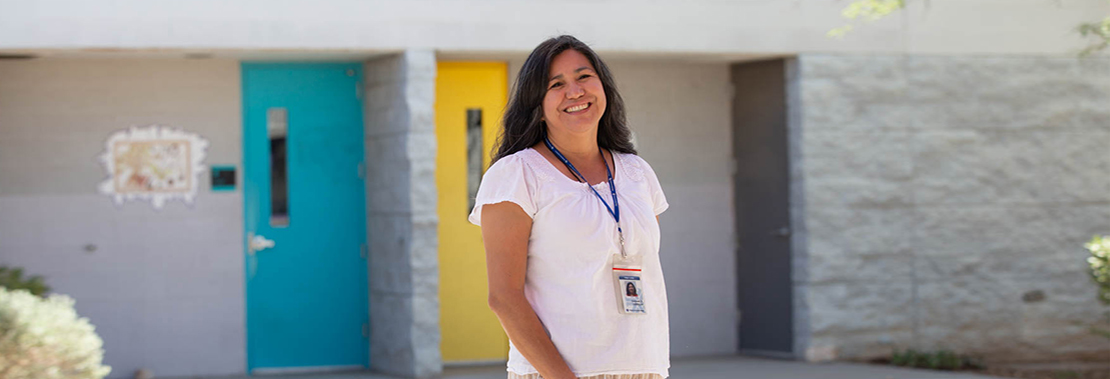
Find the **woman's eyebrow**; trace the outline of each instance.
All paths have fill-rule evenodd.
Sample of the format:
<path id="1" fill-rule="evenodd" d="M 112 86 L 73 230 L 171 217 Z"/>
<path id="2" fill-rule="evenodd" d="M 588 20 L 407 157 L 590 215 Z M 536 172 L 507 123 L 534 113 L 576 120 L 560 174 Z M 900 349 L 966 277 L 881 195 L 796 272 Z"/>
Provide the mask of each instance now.
<path id="1" fill-rule="evenodd" d="M 589 66 L 584 66 L 579 68 L 574 71 L 576 73 L 586 70 L 592 70 Z M 561 74 L 557 74 L 559 75 L 554 76 L 549 79 L 549 82 L 558 79 L 562 78 L 564 76 Z"/>

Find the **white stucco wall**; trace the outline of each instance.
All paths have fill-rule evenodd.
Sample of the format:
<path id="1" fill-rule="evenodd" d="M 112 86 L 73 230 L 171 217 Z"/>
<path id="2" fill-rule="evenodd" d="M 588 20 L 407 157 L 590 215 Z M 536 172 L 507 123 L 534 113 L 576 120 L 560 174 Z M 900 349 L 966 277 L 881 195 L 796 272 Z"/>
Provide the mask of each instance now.
<path id="1" fill-rule="evenodd" d="M 730 164 L 732 160 L 731 103 L 728 64 L 673 61 L 653 61 L 605 60 L 615 77 L 620 92 L 625 101 L 627 117 L 635 136 L 636 148 L 656 172 L 671 207 L 660 216 L 661 232 L 661 258 L 666 281 L 670 312 L 671 350 L 673 356 L 735 354 L 738 341 L 733 183 Z M 514 82 L 525 57 L 509 60 L 510 81 Z"/>
<path id="2" fill-rule="evenodd" d="M 174 200 L 157 212 L 149 203 L 129 202 L 117 208 L 108 196 L 97 193 L 97 185 L 107 177 L 98 159 L 109 133 L 134 125 L 163 124 L 197 133 L 210 141 L 205 165 L 236 165 L 241 176 L 241 106 L 239 62 L 222 60 L 63 60 L 42 59 L 30 61 L 0 61 L 0 264 L 23 267 L 28 274 L 43 275 L 53 291 L 75 297 L 78 314 L 88 317 L 105 343 L 105 364 L 113 367 L 111 378 L 130 378 L 138 368 L 152 368 L 158 376 L 242 373 L 245 367 L 242 192 L 211 192 L 207 172 L 199 178 L 200 190 L 192 208 Z"/>
<path id="3" fill-rule="evenodd" d="M 612 69 L 626 101 L 628 120 L 635 133 L 639 152 L 657 173 L 670 204 L 668 211 L 661 215 L 661 253 L 669 299 L 672 354 L 678 356 L 733 354 L 738 345 L 736 266 L 732 160 L 731 100 L 728 65 L 724 64 L 654 63 L 614 62 Z"/>
<path id="4" fill-rule="evenodd" d="M 826 31 L 844 24 L 839 12 L 849 1 L 714 0 L 664 1 L 611 0 L 602 2 L 584 1 L 329 0 L 318 1 L 202 0 L 185 2 L 50 0 L 35 1 L 1 0 L 0 10 L 0 50 L 68 49 L 84 54 L 113 53 L 123 49 L 158 53 L 154 49 L 194 51 L 222 50 L 236 54 L 266 49 L 273 55 L 294 50 L 325 50 L 337 53 L 357 53 L 418 48 L 445 51 L 527 52 L 542 38 L 562 33 L 576 34 L 600 51 L 618 53 L 786 54 L 804 52 L 861 52 L 959 54 L 1071 54 L 1085 44 L 1073 30 L 1080 22 L 1094 22 L 1110 14 L 1110 4 L 1103 0 L 909 0 L 907 11 L 850 33 L 849 37 L 839 41 L 825 36 Z"/>

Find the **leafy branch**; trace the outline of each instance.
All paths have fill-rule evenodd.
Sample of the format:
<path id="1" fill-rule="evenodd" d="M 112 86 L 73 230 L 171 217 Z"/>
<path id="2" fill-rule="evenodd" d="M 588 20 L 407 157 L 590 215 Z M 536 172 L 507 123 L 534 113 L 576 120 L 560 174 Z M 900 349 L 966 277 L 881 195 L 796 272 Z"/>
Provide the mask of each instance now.
<path id="1" fill-rule="evenodd" d="M 1110 47 L 1110 15 L 1100 22 L 1080 24 L 1076 29 L 1083 37 L 1097 40 L 1081 51 L 1079 56 L 1087 56 L 1096 52 L 1104 50 Z"/>
<path id="2" fill-rule="evenodd" d="M 860 21 L 873 22 L 879 20 L 896 11 L 904 8 L 905 4 L 904 0 L 860 0 L 851 3 L 841 11 L 841 15 L 850 22 L 849 23 L 837 28 L 831 30 L 826 34 L 831 37 L 841 38 L 854 28 L 853 22 Z"/>

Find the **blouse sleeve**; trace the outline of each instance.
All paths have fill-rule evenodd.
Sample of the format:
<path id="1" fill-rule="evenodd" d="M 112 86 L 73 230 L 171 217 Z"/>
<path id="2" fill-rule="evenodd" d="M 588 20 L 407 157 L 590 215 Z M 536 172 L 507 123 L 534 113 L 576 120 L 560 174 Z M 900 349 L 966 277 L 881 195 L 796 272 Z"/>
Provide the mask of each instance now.
<path id="1" fill-rule="evenodd" d="M 533 199 L 533 181 L 521 157 L 515 155 L 511 155 L 502 158 L 489 167 L 482 177 L 476 197 L 474 207 L 467 220 L 475 225 L 481 225 L 481 212 L 484 205 L 505 202 L 511 202 L 520 206 L 529 217 L 534 217 L 537 208 Z"/>
<path id="2" fill-rule="evenodd" d="M 644 174 L 648 184 L 653 204 L 653 209 L 656 216 L 664 212 L 669 206 L 656 174 L 650 165 L 646 161 L 641 158 L 640 160 L 644 167 Z"/>

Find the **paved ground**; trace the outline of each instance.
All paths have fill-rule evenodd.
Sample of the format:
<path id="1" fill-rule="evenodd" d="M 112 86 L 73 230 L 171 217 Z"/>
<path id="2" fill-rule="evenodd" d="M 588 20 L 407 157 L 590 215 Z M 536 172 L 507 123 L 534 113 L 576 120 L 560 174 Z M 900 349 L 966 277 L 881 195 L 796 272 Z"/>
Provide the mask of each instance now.
<path id="1" fill-rule="evenodd" d="M 673 360 L 669 378 L 678 379 L 987 379 L 992 377 L 974 375 L 899 368 L 886 366 L 848 363 L 810 363 L 738 356 L 721 358 L 679 359 Z M 506 375 L 504 365 L 475 367 L 455 367 L 445 369 L 443 379 L 504 379 Z M 373 373 L 346 373 L 303 375 L 257 376 L 250 378 L 297 379 L 395 379 L 394 377 Z M 225 376 L 219 379 L 233 379 Z"/>

